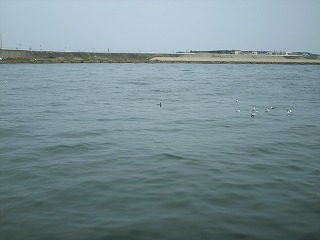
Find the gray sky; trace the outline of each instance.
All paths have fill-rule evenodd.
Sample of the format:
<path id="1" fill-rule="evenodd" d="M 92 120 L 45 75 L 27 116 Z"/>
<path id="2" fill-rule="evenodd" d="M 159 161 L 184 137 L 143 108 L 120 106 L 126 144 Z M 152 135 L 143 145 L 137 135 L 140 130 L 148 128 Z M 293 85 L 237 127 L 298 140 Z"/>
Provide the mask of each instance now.
<path id="1" fill-rule="evenodd" d="M 320 0 L 0 0 L 0 31 L 3 37 L 3 48 L 24 48 L 41 49 L 69 51 L 100 51 L 125 52 L 169 52 L 196 50 L 235 49 L 244 50 L 306 51 L 320 54 Z"/>

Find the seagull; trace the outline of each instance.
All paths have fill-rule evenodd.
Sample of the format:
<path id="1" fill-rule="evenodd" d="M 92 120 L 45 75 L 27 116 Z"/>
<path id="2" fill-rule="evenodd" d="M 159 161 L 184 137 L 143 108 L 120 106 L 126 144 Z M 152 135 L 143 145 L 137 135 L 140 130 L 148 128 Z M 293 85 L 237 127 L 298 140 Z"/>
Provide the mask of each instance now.
<path id="1" fill-rule="evenodd" d="M 270 109 L 272 109 L 272 110 L 276 108 L 273 106 L 271 106 Z"/>
<path id="2" fill-rule="evenodd" d="M 260 111 L 256 110 L 255 106 L 252 110 L 252 113 L 258 113 Z"/>
<path id="3" fill-rule="evenodd" d="M 256 114 L 254 111 L 251 115 L 252 118 L 254 118 Z"/>
<path id="4" fill-rule="evenodd" d="M 240 109 L 237 109 L 236 112 L 240 112 Z"/>
<path id="5" fill-rule="evenodd" d="M 161 101 L 159 104 L 156 105 L 159 105 L 161 108 L 162 104 Z"/>
<path id="6" fill-rule="evenodd" d="M 240 100 L 236 99 L 236 103 Z"/>
<path id="7" fill-rule="evenodd" d="M 292 115 L 292 110 L 290 109 L 288 110 L 287 111 L 287 115 Z"/>
<path id="8" fill-rule="evenodd" d="M 269 109 L 267 107 L 265 110 L 265 113 L 268 113 L 269 111 Z"/>

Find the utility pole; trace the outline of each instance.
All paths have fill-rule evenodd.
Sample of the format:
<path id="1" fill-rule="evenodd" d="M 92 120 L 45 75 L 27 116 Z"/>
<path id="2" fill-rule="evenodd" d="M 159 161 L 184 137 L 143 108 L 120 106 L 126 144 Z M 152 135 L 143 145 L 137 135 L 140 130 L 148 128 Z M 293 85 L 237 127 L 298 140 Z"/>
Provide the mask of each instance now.
<path id="1" fill-rule="evenodd" d="M 3 59 L 3 55 L 2 44 L 2 33 L 0 33 L 0 44 L 1 58 L 0 56 L 1 60 Z"/>

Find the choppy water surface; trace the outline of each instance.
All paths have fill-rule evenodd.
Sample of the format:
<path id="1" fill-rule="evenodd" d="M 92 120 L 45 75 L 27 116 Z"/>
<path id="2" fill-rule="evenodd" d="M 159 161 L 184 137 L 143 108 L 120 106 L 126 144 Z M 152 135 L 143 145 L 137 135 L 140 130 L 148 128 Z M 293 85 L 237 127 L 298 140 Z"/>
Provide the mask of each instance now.
<path id="1" fill-rule="evenodd" d="M 143 64 L 83 64 L 21 65 L 0 65 L 0 159 L 1 163 L 0 202 L 0 239 L 231 239 L 320 239 L 320 109 L 320 66 L 256 65 Z M 254 118 L 250 117 L 254 107 L 259 111 Z M 287 109 L 292 109 L 292 115 L 287 115 Z M 276 107 L 266 113 L 265 108 Z"/>

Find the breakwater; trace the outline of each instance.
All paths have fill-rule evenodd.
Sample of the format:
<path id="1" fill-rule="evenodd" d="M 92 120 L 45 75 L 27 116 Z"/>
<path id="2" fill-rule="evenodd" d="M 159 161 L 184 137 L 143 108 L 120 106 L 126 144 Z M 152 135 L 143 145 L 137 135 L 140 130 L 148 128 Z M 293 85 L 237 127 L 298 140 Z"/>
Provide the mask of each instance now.
<path id="1" fill-rule="evenodd" d="M 215 64 L 320 64 L 320 58 L 318 55 L 312 56 L 297 56 L 275 55 L 225 54 L 195 53 L 177 53 L 173 54 L 161 53 L 128 53 L 82 52 L 70 52 L 48 51 L 16 50 L 0 49 L 0 55 L 1 59 L 0 63 L 192 63 Z"/>
<path id="2" fill-rule="evenodd" d="M 157 56 L 165 56 L 165 54 L 134 53 L 114 53 L 92 52 L 71 52 L 49 51 L 42 51 L 20 50 L 12 50 L 2 49 L 0 52 L 0 56 L 2 59 L 1 63 L 52 63 L 73 62 L 77 63 L 86 62 L 136 62 L 134 61 L 142 62 L 147 61 Z"/>

